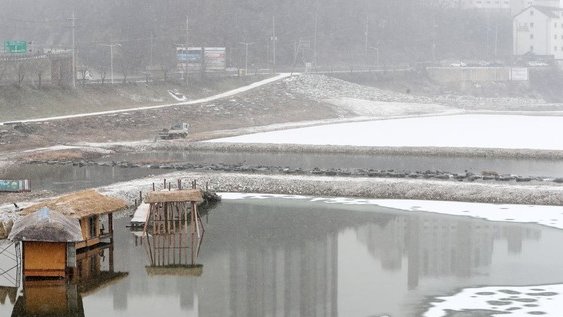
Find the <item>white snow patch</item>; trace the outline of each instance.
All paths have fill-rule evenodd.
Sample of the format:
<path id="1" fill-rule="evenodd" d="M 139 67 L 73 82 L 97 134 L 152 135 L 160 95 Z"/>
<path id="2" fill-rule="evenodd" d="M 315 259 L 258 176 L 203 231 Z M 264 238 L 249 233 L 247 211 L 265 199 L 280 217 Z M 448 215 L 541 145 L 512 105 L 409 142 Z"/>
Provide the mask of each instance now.
<path id="1" fill-rule="evenodd" d="M 423 316 L 428 317 L 439 317 L 450 316 L 452 311 L 469 313 L 473 310 L 487 310 L 495 312 L 489 316 L 507 316 L 514 317 L 518 316 L 527 317 L 534 315 L 556 316 L 560 316 L 563 309 L 563 284 L 555 284 L 553 285 L 545 285 L 518 287 L 510 286 L 501 286 L 474 288 L 467 288 L 452 296 L 439 297 L 435 298 L 440 302 L 433 302 L 431 307 L 425 312 Z"/>
<path id="2" fill-rule="evenodd" d="M 563 134 L 563 117 L 504 115 L 453 115 L 448 116 L 409 118 L 337 124 L 269 132 L 212 140 L 211 142 L 298 144 L 333 145 L 375 146 L 450 147 L 528 149 L 563 150 L 563 138 L 557 137 Z"/>
<path id="3" fill-rule="evenodd" d="M 461 112 L 458 110 L 453 110 L 450 108 L 445 106 L 434 104 L 413 103 L 399 102 L 391 102 L 368 100 L 345 97 L 322 100 L 325 102 L 337 106 L 339 110 L 345 110 L 353 112 L 357 115 L 364 116 L 386 117 L 395 116 L 401 116 L 411 114 L 436 113 L 453 112 Z"/>
<path id="4" fill-rule="evenodd" d="M 68 150 L 77 149 L 86 150 L 90 152 L 94 152 L 108 154 L 113 152 L 110 150 L 105 149 L 97 147 L 90 146 L 84 145 L 73 145 L 71 146 L 67 145 L 57 145 L 53 146 L 40 148 L 36 148 L 23 151 L 24 153 L 43 152 L 49 151 Z"/>
<path id="5" fill-rule="evenodd" d="M 556 228 L 563 229 L 563 207 L 557 206 L 529 205 L 499 204 L 474 203 L 462 202 L 419 200 L 364 199 L 346 198 L 333 198 L 269 194 L 219 193 L 223 200 L 258 199 L 280 198 L 291 199 L 308 200 L 312 202 L 321 202 L 331 204 L 366 205 L 374 205 L 408 211 L 421 211 L 441 214 L 471 217 L 485 219 L 491 221 L 513 222 L 520 223 L 534 223 Z"/>
<path id="6" fill-rule="evenodd" d="M 144 223 L 146 222 L 148 213 L 149 213 L 150 205 L 146 203 L 141 203 L 137 208 L 134 213 L 134 215 L 131 220 L 132 223 Z"/>
<path id="7" fill-rule="evenodd" d="M 168 92 L 172 98 L 173 97 L 175 100 L 180 101 L 186 101 L 187 99 L 188 98 L 184 95 L 174 90 L 168 90 Z"/>

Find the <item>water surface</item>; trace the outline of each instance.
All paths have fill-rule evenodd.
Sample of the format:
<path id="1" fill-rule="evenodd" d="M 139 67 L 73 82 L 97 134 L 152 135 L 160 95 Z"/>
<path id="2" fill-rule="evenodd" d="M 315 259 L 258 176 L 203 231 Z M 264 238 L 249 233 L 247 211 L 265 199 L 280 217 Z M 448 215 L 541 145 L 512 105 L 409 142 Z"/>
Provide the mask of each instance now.
<path id="1" fill-rule="evenodd" d="M 464 288 L 505 285 L 519 286 L 563 283 L 563 259 L 560 255 L 560 246 L 563 241 L 563 231 L 534 225 L 512 224 L 436 214 L 405 212 L 375 206 L 345 205 L 275 198 L 223 201 L 203 218 L 206 231 L 197 263 L 204 265 L 201 275 L 149 275 L 146 266 L 150 264 L 146 243 L 135 237 L 125 228 L 128 217 L 118 220 L 113 260 L 115 272 L 128 272 L 124 278 L 81 294 L 77 300 L 82 304 L 84 316 L 304 316 L 421 316 L 435 296 L 452 296 Z M 13 306 L 7 299 L 0 307 L 0 315 L 10 316 Z M 101 266 L 108 266 L 107 248 Z"/>

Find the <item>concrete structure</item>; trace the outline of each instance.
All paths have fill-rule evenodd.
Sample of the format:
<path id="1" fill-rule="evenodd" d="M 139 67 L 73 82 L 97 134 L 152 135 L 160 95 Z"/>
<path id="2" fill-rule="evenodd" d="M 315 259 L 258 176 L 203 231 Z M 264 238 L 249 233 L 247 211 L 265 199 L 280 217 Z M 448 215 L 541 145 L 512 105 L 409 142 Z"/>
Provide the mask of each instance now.
<path id="1" fill-rule="evenodd" d="M 513 54 L 518 56 L 525 55 L 548 56 L 557 59 L 563 59 L 563 9 L 555 7 L 531 6 L 522 11 L 513 18 Z"/>

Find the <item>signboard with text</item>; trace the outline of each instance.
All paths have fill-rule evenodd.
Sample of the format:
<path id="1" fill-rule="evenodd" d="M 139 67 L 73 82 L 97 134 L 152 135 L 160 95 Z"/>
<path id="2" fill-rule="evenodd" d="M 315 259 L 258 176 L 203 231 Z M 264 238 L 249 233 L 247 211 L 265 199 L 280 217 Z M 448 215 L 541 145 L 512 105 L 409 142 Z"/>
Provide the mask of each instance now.
<path id="1" fill-rule="evenodd" d="M 0 180 L 0 192 L 22 192 L 31 191 L 30 184 L 29 180 Z"/>
<path id="2" fill-rule="evenodd" d="M 20 54 L 23 53 L 27 53 L 27 41 L 11 40 L 6 40 L 8 41 L 4 41 L 4 49 L 6 53 L 16 53 Z"/>

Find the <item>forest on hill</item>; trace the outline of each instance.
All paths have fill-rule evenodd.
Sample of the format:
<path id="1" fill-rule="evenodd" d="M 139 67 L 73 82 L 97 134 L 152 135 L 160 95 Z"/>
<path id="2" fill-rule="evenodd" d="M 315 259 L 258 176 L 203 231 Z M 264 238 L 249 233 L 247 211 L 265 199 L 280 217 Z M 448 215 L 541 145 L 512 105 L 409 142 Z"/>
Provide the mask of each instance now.
<path id="1" fill-rule="evenodd" d="M 75 36 L 79 64 L 100 67 L 108 66 L 109 44 L 115 44 L 114 49 L 116 67 L 138 72 L 151 64 L 173 68 L 175 64 L 175 47 L 185 44 L 188 37 L 189 46 L 227 47 L 227 66 L 242 66 L 248 45 L 248 62 L 255 67 L 271 67 L 274 61 L 274 44 L 276 65 L 289 65 L 306 61 L 319 65 L 384 65 L 425 62 L 447 59 L 495 59 L 511 56 L 511 13 L 502 11 L 465 10 L 429 4 L 428 0 L 286 0 L 282 1 L 266 0 L 80 0 L 3 0 L 0 4 L 0 40 L 20 39 L 33 42 L 33 48 L 71 48 L 73 13 L 75 18 Z"/>

